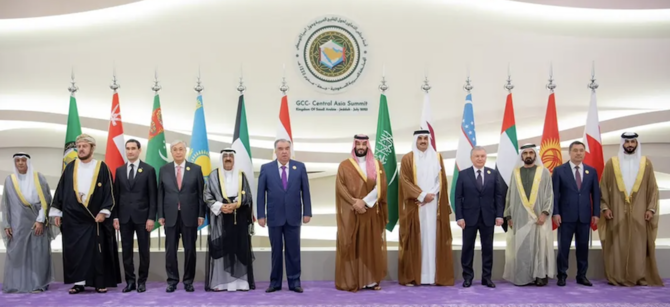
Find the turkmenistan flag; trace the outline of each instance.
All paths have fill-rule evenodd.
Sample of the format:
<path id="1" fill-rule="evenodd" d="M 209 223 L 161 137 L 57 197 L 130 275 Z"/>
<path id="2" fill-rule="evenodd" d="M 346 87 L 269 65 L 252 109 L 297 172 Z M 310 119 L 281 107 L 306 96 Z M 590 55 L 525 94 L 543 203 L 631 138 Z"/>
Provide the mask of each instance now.
<path id="1" fill-rule="evenodd" d="M 387 186 L 388 223 L 386 226 L 387 231 L 392 231 L 397 223 L 398 219 L 398 171 L 391 124 L 388 108 L 387 97 L 381 93 L 375 147 L 375 157 L 383 164 L 387 179 Z"/>
<path id="2" fill-rule="evenodd" d="M 77 137 L 82 134 L 81 124 L 80 123 L 76 99 L 73 92 L 70 97 L 69 110 L 67 122 L 66 134 L 64 146 L 64 150 L 62 166 L 63 171 L 67 164 L 77 158 L 77 153 L 76 146 L 75 142 Z"/>
<path id="3" fill-rule="evenodd" d="M 159 95 L 156 93 L 152 112 L 148 143 L 146 153 L 145 162 L 154 167 L 156 171 L 157 179 L 161 177 L 159 177 L 160 168 L 168 162 L 165 137 L 164 132 Z M 154 226 L 154 230 L 160 227 L 157 218 Z"/>
<path id="4" fill-rule="evenodd" d="M 251 149 L 249 139 L 249 134 L 247 124 L 244 96 L 240 94 L 239 98 L 235 125 L 233 139 L 231 147 L 235 150 L 235 165 L 244 172 L 250 186 L 251 191 L 256 192 L 256 184 L 253 167 Z M 256 204 L 256 193 L 252 193 L 253 204 Z M 252 215 L 255 216 L 255 210 L 252 210 Z"/>
<path id="5" fill-rule="evenodd" d="M 513 105 L 512 94 L 510 93 L 507 97 L 503 119 L 501 133 L 496 162 L 496 169 L 504 188 L 501 195 L 506 195 L 515 166 L 518 162 L 519 157 L 518 154 L 518 143 L 515 124 L 515 119 Z M 506 221 L 502 228 L 506 231 L 507 229 Z"/>

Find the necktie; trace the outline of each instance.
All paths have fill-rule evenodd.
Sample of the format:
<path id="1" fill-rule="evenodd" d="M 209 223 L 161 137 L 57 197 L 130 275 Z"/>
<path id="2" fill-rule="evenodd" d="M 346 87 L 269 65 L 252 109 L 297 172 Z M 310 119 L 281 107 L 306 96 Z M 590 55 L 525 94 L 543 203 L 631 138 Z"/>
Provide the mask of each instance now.
<path id="1" fill-rule="evenodd" d="M 135 177 L 134 170 L 134 164 L 130 164 L 130 172 L 128 178 L 131 183 L 133 183 Z"/>
<path id="2" fill-rule="evenodd" d="M 177 172 L 176 177 L 179 191 L 180 189 L 181 191 L 182 183 L 182 175 L 181 166 L 177 166 Z M 180 210 L 180 201 L 178 204 L 178 210 Z"/>
<path id="3" fill-rule="evenodd" d="M 581 189 L 582 180 L 581 177 L 579 170 L 579 166 L 575 166 L 575 174 L 576 182 L 578 189 Z"/>
<path id="4" fill-rule="evenodd" d="M 481 175 L 481 170 L 477 170 L 478 175 L 477 176 L 477 187 L 480 191 L 482 189 L 483 185 L 483 179 Z"/>
<path id="5" fill-rule="evenodd" d="M 285 191 L 287 188 L 287 183 L 288 185 L 287 179 L 286 166 L 281 166 L 282 171 L 281 176 L 283 187 Z"/>

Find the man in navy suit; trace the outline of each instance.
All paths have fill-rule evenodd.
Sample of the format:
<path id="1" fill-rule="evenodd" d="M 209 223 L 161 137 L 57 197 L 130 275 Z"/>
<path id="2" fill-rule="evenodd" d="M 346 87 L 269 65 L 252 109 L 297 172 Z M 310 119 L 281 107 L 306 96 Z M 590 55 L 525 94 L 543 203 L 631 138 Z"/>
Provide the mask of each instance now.
<path id="1" fill-rule="evenodd" d="M 271 282 L 265 292 L 281 291 L 283 274 L 282 263 L 282 249 L 285 248 L 286 266 L 289 290 L 299 293 L 303 292 L 300 282 L 300 228 L 302 223 L 309 223 L 311 216 L 311 202 L 307 172 L 304 164 L 290 159 L 292 143 L 288 140 L 280 139 L 275 142 L 276 160 L 262 165 L 258 182 L 258 210 L 257 214 L 259 226 L 265 227 L 267 221 L 271 250 L 272 261 Z"/>
<path id="2" fill-rule="evenodd" d="M 582 163 L 585 153 L 585 146 L 582 142 L 576 141 L 569 145 L 570 161 L 554 169 L 552 177 L 555 202 L 553 216 L 554 223 L 559 226 L 558 231 L 558 252 L 557 263 L 558 277 L 557 286 L 565 286 L 566 282 L 569 259 L 569 252 L 572 239 L 575 234 L 576 255 L 578 270 L 576 279 L 578 284 L 592 286 L 591 282 L 586 277 L 588 262 L 588 250 L 590 225 L 598 222 L 600 211 L 600 191 L 597 171 L 593 168 Z"/>
<path id="3" fill-rule="evenodd" d="M 493 245 L 494 227 L 503 225 L 503 217 L 504 205 L 502 189 L 499 183 L 500 178 L 496 170 L 484 166 L 488 155 L 483 147 L 476 146 L 471 151 L 471 159 L 473 166 L 460 171 L 456 184 L 455 195 L 456 222 L 463 230 L 463 241 L 461 262 L 463 271 L 463 287 L 470 287 L 475 273 L 472 268 L 475 242 L 478 230 L 480 235 L 482 262 L 482 284 L 490 288 L 495 288 L 495 284 L 491 280 L 491 272 L 493 260 Z"/>

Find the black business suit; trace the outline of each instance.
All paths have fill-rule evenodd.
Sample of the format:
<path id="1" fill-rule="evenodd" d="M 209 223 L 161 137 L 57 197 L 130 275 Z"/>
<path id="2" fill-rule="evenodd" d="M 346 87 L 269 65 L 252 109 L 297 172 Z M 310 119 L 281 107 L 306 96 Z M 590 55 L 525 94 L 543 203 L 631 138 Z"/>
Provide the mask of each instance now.
<path id="1" fill-rule="evenodd" d="M 139 160 L 134 163 L 132 170 L 133 174 L 129 174 L 130 162 L 116 169 L 114 185 L 114 197 L 117 201 L 117 209 L 113 210 L 115 219 L 119 220 L 122 244 L 122 254 L 126 283 L 135 285 L 136 279 L 133 261 L 133 235 L 137 234 L 140 260 L 138 284 L 144 284 L 147 280 L 150 263 L 150 257 L 149 246 L 150 234 L 146 229 L 146 221 L 156 219 L 156 210 L 157 182 L 155 168 Z"/>
<path id="2" fill-rule="evenodd" d="M 183 243 L 185 259 L 183 281 L 184 285 L 192 285 L 195 274 L 196 259 L 195 244 L 197 237 L 198 218 L 205 218 L 205 204 L 203 199 L 204 179 L 200 166 L 185 161 L 181 171 L 183 176 L 181 190 L 178 186 L 174 161 L 165 165 L 160 169 L 158 185 L 158 218 L 165 218 L 166 250 L 166 272 L 168 276 L 167 283 L 172 286 L 176 286 L 179 282 L 179 277 L 177 253 L 180 235 Z"/>

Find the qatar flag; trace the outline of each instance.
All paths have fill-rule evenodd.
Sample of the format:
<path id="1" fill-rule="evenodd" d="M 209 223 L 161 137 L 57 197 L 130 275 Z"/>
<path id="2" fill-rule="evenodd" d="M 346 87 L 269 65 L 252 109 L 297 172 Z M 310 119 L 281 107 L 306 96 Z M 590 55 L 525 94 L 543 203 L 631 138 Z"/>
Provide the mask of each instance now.
<path id="1" fill-rule="evenodd" d="M 425 92 L 424 96 L 422 116 L 421 117 L 420 129 L 425 130 L 429 130 L 431 138 L 431 142 L 432 148 L 436 150 L 436 142 L 434 130 L 431 124 L 432 121 L 431 118 L 432 111 L 430 105 L 429 94 Z"/>
<path id="2" fill-rule="evenodd" d="M 598 178 L 600 181 L 604 168 L 604 160 L 601 136 L 600 131 L 599 121 L 595 91 L 592 91 L 590 100 L 590 104 L 585 127 L 583 139 L 586 148 L 583 163 L 595 168 L 597 172 Z M 597 223 L 590 226 L 593 230 L 597 230 Z"/>
<path id="3" fill-rule="evenodd" d="M 116 168 L 121 167 L 125 162 L 125 147 L 124 134 L 120 110 L 120 106 L 118 93 L 114 92 L 113 96 L 108 133 L 107 143 L 105 157 L 105 161 L 110 171 L 113 178 L 115 177 Z"/>

